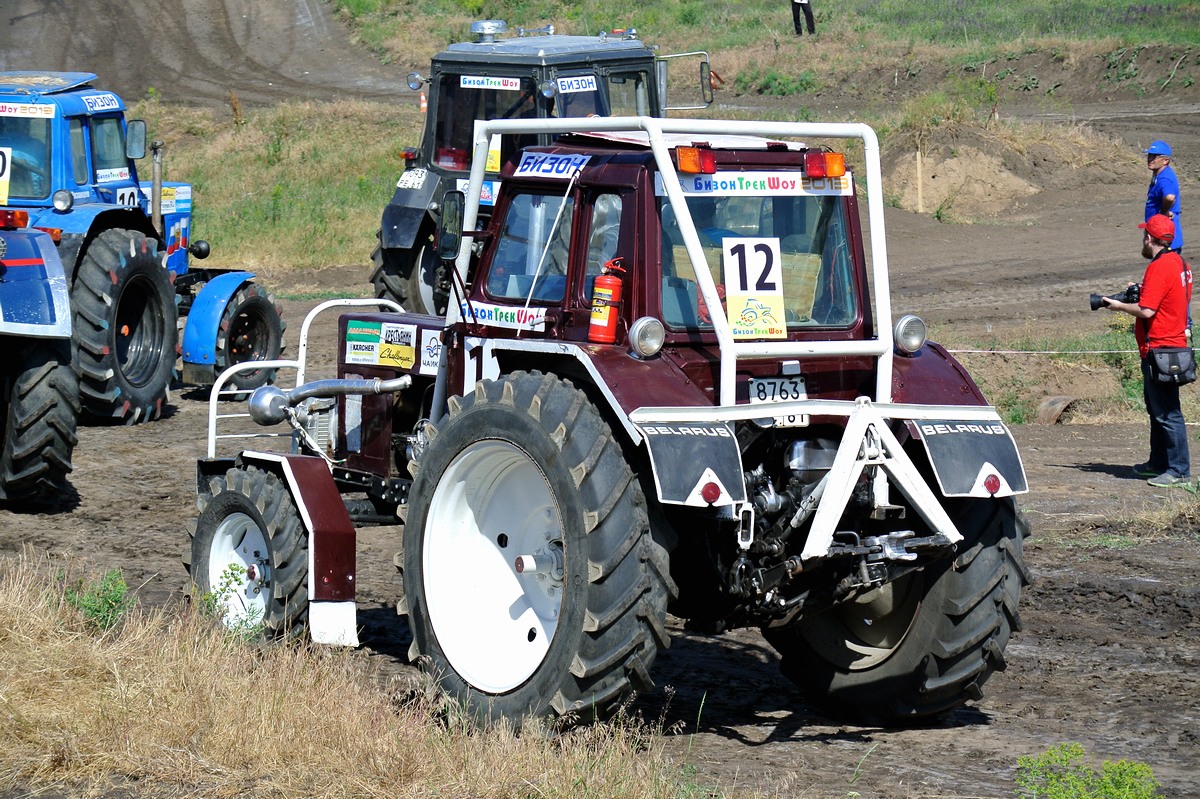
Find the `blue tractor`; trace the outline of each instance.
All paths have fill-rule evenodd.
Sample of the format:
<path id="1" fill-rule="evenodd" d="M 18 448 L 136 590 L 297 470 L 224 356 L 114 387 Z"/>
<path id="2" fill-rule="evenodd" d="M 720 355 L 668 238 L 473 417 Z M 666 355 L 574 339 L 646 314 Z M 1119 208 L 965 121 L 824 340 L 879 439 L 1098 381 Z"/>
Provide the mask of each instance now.
<path id="1" fill-rule="evenodd" d="M 0 361 L 0 501 L 18 504 L 37 504 L 54 500 L 65 487 L 75 445 L 79 403 L 78 380 L 71 364 L 71 313 L 64 271 L 50 233 L 29 229 L 27 212 L 0 209 L 0 346 L 6 355 Z"/>
<path id="2" fill-rule="evenodd" d="M 162 415 L 180 354 L 183 383 L 211 385 L 216 374 L 237 363 L 278 358 L 284 327 L 276 302 L 249 272 L 189 267 L 189 255 L 201 260 L 210 253 L 208 242 L 191 239 L 192 188 L 188 184 L 162 181 L 162 143 L 152 143 L 152 180 L 140 181 L 135 161 L 147 157 L 146 124 L 140 120 L 125 120 L 125 103 L 115 93 L 95 88 L 91 72 L 0 72 L 0 208 L 27 211 L 31 226 L 53 232 L 69 289 L 74 339 L 73 363 L 79 378 L 79 397 L 84 420 L 132 424 L 155 419 Z M 249 390 L 273 379 L 271 370 L 253 370 L 241 374 L 232 387 Z"/>

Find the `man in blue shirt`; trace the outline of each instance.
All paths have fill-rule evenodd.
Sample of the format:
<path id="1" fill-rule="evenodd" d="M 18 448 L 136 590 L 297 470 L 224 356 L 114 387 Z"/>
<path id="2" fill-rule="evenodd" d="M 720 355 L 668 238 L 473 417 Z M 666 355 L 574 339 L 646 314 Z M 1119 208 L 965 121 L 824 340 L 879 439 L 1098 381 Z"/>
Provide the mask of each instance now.
<path id="1" fill-rule="evenodd" d="M 1176 174 L 1171 165 L 1172 151 L 1168 143 L 1157 139 L 1145 151 L 1148 168 L 1153 175 L 1148 189 L 1145 210 L 1145 222 L 1157 214 L 1163 214 L 1173 221 L 1175 228 L 1175 235 L 1170 248 L 1177 252 L 1183 248 L 1183 234 L 1180 217 L 1181 209 L 1179 182 Z"/>

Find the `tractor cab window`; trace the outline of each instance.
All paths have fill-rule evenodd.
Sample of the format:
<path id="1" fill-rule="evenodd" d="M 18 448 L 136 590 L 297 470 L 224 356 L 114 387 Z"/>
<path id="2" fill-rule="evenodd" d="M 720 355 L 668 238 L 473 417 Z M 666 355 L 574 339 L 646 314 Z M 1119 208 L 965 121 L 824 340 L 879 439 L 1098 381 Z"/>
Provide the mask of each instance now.
<path id="1" fill-rule="evenodd" d="M 565 295 L 569 249 L 573 221 L 574 201 L 572 197 L 523 193 L 512 197 L 503 216 L 504 220 L 486 282 L 486 292 L 491 298 L 516 301 L 559 302 Z"/>
<path id="2" fill-rule="evenodd" d="M 649 89 L 649 74 L 644 71 L 631 71 L 629 72 L 616 72 L 609 75 L 607 82 L 611 116 L 649 116 L 654 115 L 650 100 Z"/>
<path id="3" fill-rule="evenodd" d="M 433 164 L 447 169 L 464 170 L 469 169 L 473 140 L 475 119 L 517 119 L 538 117 L 537 92 L 532 78 L 501 77 L 478 75 L 444 74 L 439 77 Z M 537 143 L 536 135 L 504 136 L 501 145 L 501 163 L 505 162 L 521 149 Z"/>
<path id="4" fill-rule="evenodd" d="M 81 186 L 90 183 L 90 174 L 88 164 L 83 122 L 82 118 L 71 118 L 69 122 L 69 137 L 70 141 L 72 177 L 76 185 Z"/>
<path id="5" fill-rule="evenodd" d="M 551 102 L 551 113 L 557 117 L 575 117 L 608 116 L 602 90 L 603 86 L 602 79 L 590 72 L 576 75 L 561 74 L 556 78 L 557 94 Z"/>
<path id="6" fill-rule="evenodd" d="M 19 199 L 44 199 L 49 196 L 51 187 L 50 124 L 49 119 L 41 119 L 11 116 L 0 116 L 0 147 L 8 150 L 6 156 L 12 160 L 7 166 L 9 174 L 9 197 Z"/>
<path id="7" fill-rule="evenodd" d="M 125 152 L 124 132 L 119 117 L 107 117 L 92 119 L 91 130 L 93 166 L 97 182 L 101 183 L 119 180 L 126 180 L 130 178 L 129 166 Z"/>
<path id="8" fill-rule="evenodd" d="M 781 294 L 788 329 L 847 326 L 857 321 L 861 301 L 855 284 L 844 205 L 838 196 L 720 196 L 689 194 L 687 206 L 699 237 L 705 264 L 723 300 L 729 285 L 755 285 L 755 289 Z M 663 320 L 670 328 L 687 330 L 711 328 L 711 316 L 697 290 L 695 271 L 684 245 L 676 214 L 665 198 L 660 200 L 663 280 Z M 778 248 L 780 285 L 764 280 L 766 261 L 738 260 L 738 254 L 754 254 L 758 258 L 772 257 Z M 737 247 L 737 239 L 756 239 L 744 248 Z M 732 251 L 726 260 L 726 243 Z M 725 274 L 728 269 L 740 270 L 734 274 Z"/>

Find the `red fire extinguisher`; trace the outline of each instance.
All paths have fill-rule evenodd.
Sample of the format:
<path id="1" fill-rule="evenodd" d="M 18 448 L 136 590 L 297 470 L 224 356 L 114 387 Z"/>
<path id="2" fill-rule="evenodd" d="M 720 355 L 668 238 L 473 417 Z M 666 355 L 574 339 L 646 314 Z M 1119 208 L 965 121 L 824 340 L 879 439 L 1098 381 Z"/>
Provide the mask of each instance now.
<path id="1" fill-rule="evenodd" d="M 617 311 L 621 301 L 622 289 L 622 282 L 619 274 L 625 271 L 621 265 L 622 257 L 616 257 L 605 263 L 601 275 L 597 277 L 594 283 L 591 314 L 588 338 L 591 343 L 615 344 L 616 338 L 616 331 L 619 315 Z"/>

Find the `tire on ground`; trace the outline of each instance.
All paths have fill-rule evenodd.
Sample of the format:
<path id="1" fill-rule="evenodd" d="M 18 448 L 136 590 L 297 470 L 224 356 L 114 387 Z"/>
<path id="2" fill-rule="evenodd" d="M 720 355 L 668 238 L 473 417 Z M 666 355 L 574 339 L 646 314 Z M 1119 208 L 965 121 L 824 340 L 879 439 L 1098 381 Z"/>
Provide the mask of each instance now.
<path id="1" fill-rule="evenodd" d="M 197 501 L 200 512 L 184 561 L 199 596 L 210 602 L 225 626 L 243 631 L 259 628 L 266 637 L 298 634 L 306 624 L 308 608 L 308 542 L 302 519 L 284 482 L 276 475 L 252 466 L 229 469 L 225 474 L 209 478 L 209 493 L 201 493 Z"/>
<path id="2" fill-rule="evenodd" d="M 0 446 L 0 499 L 37 504 L 52 503 L 66 488 L 74 448 L 77 442 L 76 427 L 79 413 L 77 377 L 71 365 L 71 346 L 68 340 L 0 339 L 13 361 L 0 375 L 0 423 L 4 424 Z"/>
<path id="3" fill-rule="evenodd" d="M 948 499 L 945 507 L 964 537 L 953 559 L 939 562 L 855 601 L 846 602 L 826 612 L 779 629 L 763 629 L 766 639 L 782 654 L 781 670 L 830 715 L 870 724 L 891 725 L 934 719 L 982 695 L 982 686 L 994 671 L 1005 669 L 1004 651 L 1012 634 L 1019 629 L 1018 600 L 1030 577 L 1023 559 L 1023 540 L 1028 534 L 1028 524 L 1012 499 Z"/>
<path id="4" fill-rule="evenodd" d="M 660 648 L 670 645 L 665 623 L 667 602 L 676 592 L 665 551 L 651 538 L 642 490 L 607 424 L 582 392 L 551 374 L 515 372 L 497 381 L 481 381 L 471 396 L 452 401 L 450 415 L 439 424 L 416 470 L 404 535 L 402 612 L 407 612 L 414 639 L 410 655 L 441 681 L 442 688 L 481 721 L 567 715 L 583 721 L 610 716 L 631 691 L 650 688 L 649 669 Z M 523 572 L 515 567 L 522 555 Z"/>
<path id="5" fill-rule="evenodd" d="M 372 255 L 374 267 L 372 281 L 376 297 L 395 300 L 410 312 L 444 316 L 447 310 L 448 298 L 444 291 L 435 291 L 441 265 L 433 245 L 433 234 L 428 230 L 422 229 L 410 250 L 386 249 L 378 245 Z"/>
<path id="6" fill-rule="evenodd" d="M 246 283 L 237 290 L 226 305 L 219 324 L 215 350 L 215 373 L 219 374 L 231 366 L 250 361 L 271 360 L 279 358 L 283 345 L 283 333 L 286 327 L 274 298 L 265 288 L 254 283 Z M 250 390 L 274 381 L 275 369 L 256 369 L 235 374 L 228 383 L 228 388 Z"/>
<path id="7" fill-rule="evenodd" d="M 177 312 L 171 274 L 154 240 L 137 231 L 112 229 L 102 232 L 89 243 L 77 271 L 72 292 L 73 326 L 83 415 L 90 420 L 134 424 L 159 418 L 167 401 L 177 354 Z"/>

